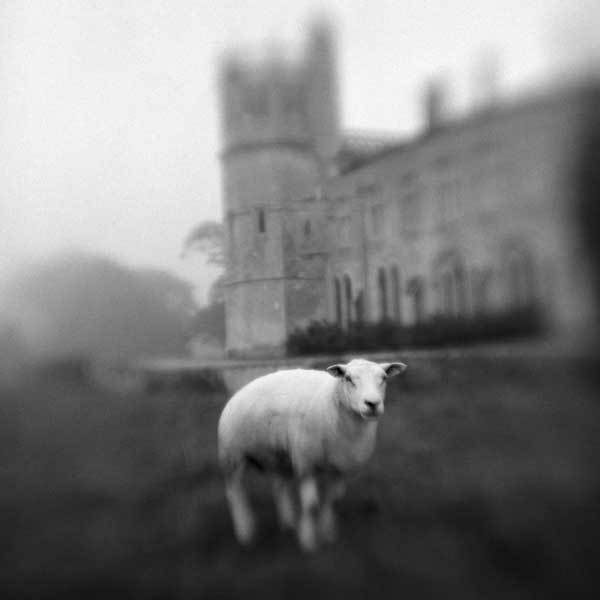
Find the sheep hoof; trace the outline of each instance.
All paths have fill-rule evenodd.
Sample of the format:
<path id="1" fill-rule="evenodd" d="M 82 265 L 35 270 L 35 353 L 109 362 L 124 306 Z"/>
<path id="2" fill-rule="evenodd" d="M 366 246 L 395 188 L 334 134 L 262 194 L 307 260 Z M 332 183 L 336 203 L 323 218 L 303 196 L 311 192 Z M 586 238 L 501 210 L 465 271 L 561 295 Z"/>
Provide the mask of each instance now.
<path id="1" fill-rule="evenodd" d="M 304 519 L 301 520 L 298 532 L 299 543 L 301 548 L 306 552 L 313 552 L 317 549 L 318 545 L 316 531 L 313 523 Z"/>
<path id="2" fill-rule="evenodd" d="M 255 536 L 254 532 L 250 532 L 246 533 L 245 531 L 245 533 L 237 535 L 238 542 L 243 546 L 248 546 L 252 544 L 255 538 Z"/>
<path id="3" fill-rule="evenodd" d="M 254 541 L 256 532 L 256 527 L 254 521 L 249 519 L 245 519 L 235 523 L 235 532 L 236 538 L 241 545 L 246 546 L 250 545 Z"/>
<path id="4" fill-rule="evenodd" d="M 336 520 L 334 516 L 331 512 L 327 513 L 326 511 L 321 517 L 319 523 L 319 536 L 321 540 L 325 543 L 329 544 L 333 543 L 337 540 L 338 534 L 337 528 L 337 524 Z"/>

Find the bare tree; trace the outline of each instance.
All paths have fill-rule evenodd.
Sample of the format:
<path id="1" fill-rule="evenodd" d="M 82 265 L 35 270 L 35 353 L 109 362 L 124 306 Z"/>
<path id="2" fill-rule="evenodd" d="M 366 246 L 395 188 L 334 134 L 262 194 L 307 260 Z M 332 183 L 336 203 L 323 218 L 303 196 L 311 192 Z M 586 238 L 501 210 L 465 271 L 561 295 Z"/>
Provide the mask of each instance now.
<path id="1" fill-rule="evenodd" d="M 190 252 L 195 251 L 199 252 L 205 256 L 207 264 L 225 267 L 224 237 L 223 224 L 213 221 L 203 221 L 194 227 L 186 237 L 183 244 L 182 253 L 184 257 Z"/>
<path id="2" fill-rule="evenodd" d="M 207 264 L 211 264 L 222 268 L 223 272 L 216 279 L 211 286 L 208 297 L 210 305 L 215 305 L 224 302 L 223 284 L 225 276 L 224 272 L 225 264 L 224 237 L 223 224 L 213 221 L 203 221 L 194 227 L 187 236 L 184 241 L 182 251 L 182 258 L 192 252 L 198 252 L 204 255 Z"/>

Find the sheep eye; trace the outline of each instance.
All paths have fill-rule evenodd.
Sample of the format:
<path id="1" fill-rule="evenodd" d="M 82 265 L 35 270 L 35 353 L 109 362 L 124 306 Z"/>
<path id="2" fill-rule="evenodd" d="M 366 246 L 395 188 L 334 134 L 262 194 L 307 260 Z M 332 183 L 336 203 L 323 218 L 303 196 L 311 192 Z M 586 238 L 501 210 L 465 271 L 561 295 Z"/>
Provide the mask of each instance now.
<path id="1" fill-rule="evenodd" d="M 350 376 L 346 375 L 345 376 L 345 380 L 351 384 L 351 385 L 355 386 L 355 384 L 353 380 L 352 380 Z"/>

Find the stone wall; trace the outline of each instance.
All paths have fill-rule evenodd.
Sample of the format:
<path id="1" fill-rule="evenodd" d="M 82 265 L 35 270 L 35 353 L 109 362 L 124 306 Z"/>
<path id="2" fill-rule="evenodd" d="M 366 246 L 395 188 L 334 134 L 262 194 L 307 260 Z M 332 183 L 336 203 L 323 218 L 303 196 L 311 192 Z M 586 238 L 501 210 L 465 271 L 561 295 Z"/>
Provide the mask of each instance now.
<path id="1" fill-rule="evenodd" d="M 341 311 L 344 324 L 357 310 L 348 306 L 346 287 L 351 287 L 353 303 L 363 291 L 366 320 L 376 321 L 385 316 L 411 325 L 417 318 L 440 314 L 464 315 L 507 308 L 516 303 L 537 302 L 546 313 L 549 323 L 558 329 L 571 326 L 574 321 L 589 322 L 590 306 L 585 269 L 576 267 L 583 264 L 573 212 L 576 201 L 572 194 L 571 155 L 575 157 L 581 120 L 582 94 L 569 93 L 511 107 L 501 107 L 423 135 L 410 144 L 344 176 L 329 181 L 325 189 L 330 205 L 330 258 L 327 270 L 328 318 L 336 322 Z M 342 286 L 342 310 L 337 309 L 336 286 Z"/>
<path id="2" fill-rule="evenodd" d="M 417 349 L 367 353 L 362 357 L 377 362 L 401 361 L 409 366 L 405 376 L 414 384 L 421 385 L 437 384 L 444 380 L 449 370 L 461 370 L 468 379 L 469 369 L 476 363 L 486 364 L 490 369 L 499 368 L 509 373 L 511 367 L 527 370 L 546 365 L 565 367 L 565 361 L 574 363 L 591 359 L 585 347 L 545 342 L 504 344 L 459 348 L 449 348 L 418 350 Z M 137 374 L 136 383 L 143 386 L 143 381 L 178 385 L 186 376 L 203 376 L 208 385 L 224 385 L 230 395 L 255 378 L 279 370 L 302 368 L 324 369 L 329 365 L 351 360 L 355 356 L 347 355 L 319 355 L 304 357 L 214 361 L 204 361 L 181 359 L 151 359 L 132 364 L 128 372 Z"/>

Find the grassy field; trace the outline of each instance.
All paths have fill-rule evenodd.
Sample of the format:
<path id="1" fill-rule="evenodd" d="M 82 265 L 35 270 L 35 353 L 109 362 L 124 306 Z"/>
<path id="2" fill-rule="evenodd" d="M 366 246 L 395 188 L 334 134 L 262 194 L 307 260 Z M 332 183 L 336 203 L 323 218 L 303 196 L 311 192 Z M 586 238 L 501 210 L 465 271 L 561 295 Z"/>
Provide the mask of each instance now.
<path id="1" fill-rule="evenodd" d="M 391 385 L 376 454 L 366 471 L 351 482 L 347 496 L 340 504 L 341 540 L 314 556 L 303 556 L 290 536 L 279 534 L 265 481 L 252 481 L 262 528 L 260 538 L 252 549 L 242 550 L 234 542 L 216 460 L 216 423 L 226 394 L 189 385 L 137 394 L 106 393 L 76 377 L 32 376 L 27 383 L 1 391 L 0 447 L 2 451 L 1 507 L 3 596 L 98 598 L 238 598 L 333 598 L 573 598 L 598 597 L 597 548 L 600 537 L 600 405 L 589 371 L 559 363 L 523 366 L 454 359 L 431 370 L 414 364 L 404 380 Z"/>

